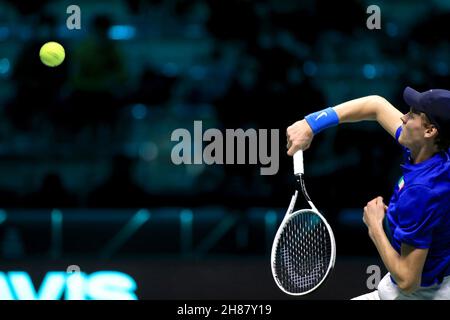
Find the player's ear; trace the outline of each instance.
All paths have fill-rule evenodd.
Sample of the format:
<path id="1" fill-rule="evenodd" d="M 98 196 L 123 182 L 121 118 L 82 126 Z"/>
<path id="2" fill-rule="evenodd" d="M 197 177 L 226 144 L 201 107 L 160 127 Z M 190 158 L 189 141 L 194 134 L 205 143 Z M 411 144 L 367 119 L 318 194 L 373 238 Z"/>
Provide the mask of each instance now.
<path id="1" fill-rule="evenodd" d="M 436 126 L 430 123 L 430 122 L 426 115 L 422 113 L 421 115 L 422 121 L 422 123 L 425 128 L 424 134 L 424 138 L 433 138 L 437 137 L 438 133 Z"/>
<path id="2" fill-rule="evenodd" d="M 424 133 L 424 137 L 427 138 L 436 138 L 438 134 L 438 132 L 437 128 L 433 125 L 428 125 L 430 126 L 427 126 Z"/>

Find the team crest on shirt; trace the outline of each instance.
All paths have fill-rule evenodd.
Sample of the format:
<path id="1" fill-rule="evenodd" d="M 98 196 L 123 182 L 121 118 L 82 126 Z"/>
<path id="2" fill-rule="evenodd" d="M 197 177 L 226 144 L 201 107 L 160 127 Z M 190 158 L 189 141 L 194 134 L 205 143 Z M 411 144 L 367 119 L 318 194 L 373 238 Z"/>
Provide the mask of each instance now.
<path id="1" fill-rule="evenodd" d="M 405 184 L 403 175 L 399 180 L 398 183 L 398 191 L 399 191 L 403 188 Z"/>

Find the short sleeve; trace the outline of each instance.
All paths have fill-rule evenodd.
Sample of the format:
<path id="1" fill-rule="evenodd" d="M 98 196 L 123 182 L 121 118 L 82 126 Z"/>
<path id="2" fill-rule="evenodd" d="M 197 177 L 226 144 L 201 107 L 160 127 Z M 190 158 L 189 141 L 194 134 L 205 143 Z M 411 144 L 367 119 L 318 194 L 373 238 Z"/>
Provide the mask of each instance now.
<path id="1" fill-rule="evenodd" d="M 430 188 L 424 186 L 416 185 L 403 190 L 399 198 L 397 207 L 398 225 L 394 232 L 394 236 L 399 242 L 407 244 L 417 248 L 429 248 L 431 244 L 432 240 L 433 229 L 439 224 L 440 220 L 437 197 Z"/>

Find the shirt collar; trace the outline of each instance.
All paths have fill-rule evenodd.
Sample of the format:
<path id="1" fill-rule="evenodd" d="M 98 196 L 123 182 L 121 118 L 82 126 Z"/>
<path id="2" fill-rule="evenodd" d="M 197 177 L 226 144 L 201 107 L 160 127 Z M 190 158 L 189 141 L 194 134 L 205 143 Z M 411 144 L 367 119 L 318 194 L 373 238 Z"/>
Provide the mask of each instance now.
<path id="1" fill-rule="evenodd" d="M 405 161 L 406 162 L 400 166 L 404 169 L 403 170 L 405 175 L 411 172 L 420 171 L 424 170 L 424 169 L 432 167 L 438 163 L 442 162 L 449 161 L 449 155 L 442 151 L 435 154 L 430 158 L 417 164 L 413 164 L 410 157 Z"/>

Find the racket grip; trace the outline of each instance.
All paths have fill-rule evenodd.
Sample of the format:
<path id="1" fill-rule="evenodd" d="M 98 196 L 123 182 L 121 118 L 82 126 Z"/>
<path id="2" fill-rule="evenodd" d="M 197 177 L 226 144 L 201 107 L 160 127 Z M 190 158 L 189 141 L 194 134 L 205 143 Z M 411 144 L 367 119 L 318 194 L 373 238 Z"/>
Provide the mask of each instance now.
<path id="1" fill-rule="evenodd" d="M 293 157 L 294 167 L 294 173 L 295 175 L 299 175 L 304 173 L 303 155 L 303 151 L 301 150 L 300 150 L 296 152 Z"/>

